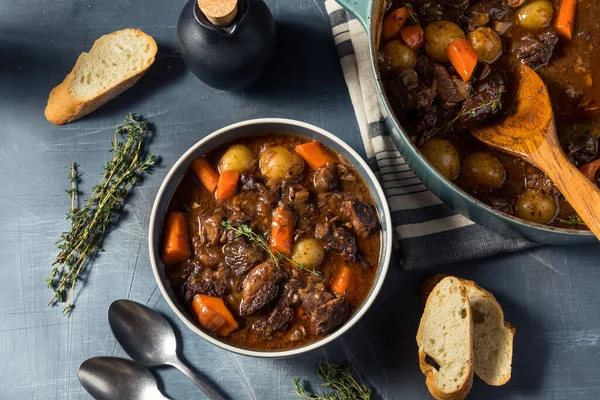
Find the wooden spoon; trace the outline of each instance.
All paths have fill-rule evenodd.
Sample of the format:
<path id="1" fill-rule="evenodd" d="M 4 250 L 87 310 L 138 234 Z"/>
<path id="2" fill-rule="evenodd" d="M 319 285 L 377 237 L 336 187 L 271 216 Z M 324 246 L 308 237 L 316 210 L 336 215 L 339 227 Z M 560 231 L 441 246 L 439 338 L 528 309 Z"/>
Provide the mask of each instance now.
<path id="1" fill-rule="evenodd" d="M 471 132 L 476 138 L 488 145 L 525 160 L 542 170 L 551 179 L 596 237 L 600 239 L 600 190 L 582 174 L 567 158 L 563 152 L 558 141 L 551 103 L 546 86 L 536 72 L 521 63 L 515 71 L 518 84 L 515 97 L 511 106 L 512 113 L 497 121 L 474 127 Z"/>

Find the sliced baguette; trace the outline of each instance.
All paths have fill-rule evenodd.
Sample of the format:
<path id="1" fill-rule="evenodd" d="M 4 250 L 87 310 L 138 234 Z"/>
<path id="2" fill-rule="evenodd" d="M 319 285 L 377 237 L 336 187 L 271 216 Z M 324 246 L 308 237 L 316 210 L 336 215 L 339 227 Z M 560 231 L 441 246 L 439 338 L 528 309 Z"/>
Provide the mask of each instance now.
<path id="1" fill-rule="evenodd" d="M 421 371 L 426 375 L 426 384 L 433 397 L 439 400 L 461 400 L 465 398 L 471 389 L 473 380 L 473 324 L 471 310 L 466 289 L 457 278 L 448 277 L 441 280 L 434 288 L 427 300 L 416 337 L 419 350 L 419 360 Z M 427 362 L 427 355 L 437 363 L 437 367 Z"/>
<path id="2" fill-rule="evenodd" d="M 516 330 L 510 323 L 504 321 L 504 314 L 500 305 L 492 294 L 479 286 L 474 281 L 460 279 L 466 289 L 471 306 L 474 325 L 473 341 L 474 339 L 474 366 L 476 375 L 489 385 L 498 386 L 505 384 L 511 378 L 511 368 L 513 353 L 513 341 Z"/>
<path id="3" fill-rule="evenodd" d="M 513 352 L 513 342 L 516 329 L 509 323 L 504 321 L 504 314 L 500 305 L 492 294 L 472 281 L 458 278 L 467 291 L 473 318 L 473 327 L 474 371 L 477 376 L 489 385 L 498 386 L 505 384 L 511 378 L 511 368 Z M 420 288 L 422 301 L 426 301 L 434 286 L 448 275 L 438 274 L 427 279 L 423 282 Z"/>
<path id="4" fill-rule="evenodd" d="M 153 39 L 138 29 L 123 29 L 103 36 L 96 40 L 89 53 L 81 53 L 73 69 L 66 77 L 63 82 L 51 90 L 45 111 L 45 115 L 48 121 L 56 125 L 61 125 L 75 120 L 90 113 L 117 96 L 135 84 L 153 63 L 157 52 L 157 45 Z"/>

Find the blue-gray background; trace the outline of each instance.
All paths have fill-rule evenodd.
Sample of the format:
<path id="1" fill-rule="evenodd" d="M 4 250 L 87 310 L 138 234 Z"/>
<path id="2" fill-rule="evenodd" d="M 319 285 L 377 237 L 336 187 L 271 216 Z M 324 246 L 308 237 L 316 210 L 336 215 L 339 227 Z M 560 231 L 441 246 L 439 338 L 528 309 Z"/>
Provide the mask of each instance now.
<path id="1" fill-rule="evenodd" d="M 352 362 L 367 384 L 385 399 L 429 399 L 419 368 L 414 338 L 421 310 L 417 292 L 418 284 L 425 276 L 439 271 L 471 278 L 494 293 L 517 330 L 512 380 L 501 388 L 491 388 L 476 379 L 471 398 L 600 399 L 600 289 L 599 248 L 544 248 L 410 274 L 393 265 L 381 294 L 366 317 L 344 337 L 324 349 L 296 358 L 281 360 L 263 360 L 234 355 L 218 349 L 192 334 L 173 314 L 161 296 L 150 270 L 147 247 L 147 228 L 150 209 L 158 187 L 170 166 L 187 148 L 208 133 L 231 123 L 257 117 L 287 117 L 309 122 L 333 132 L 362 152 L 361 142 L 321 0 L 267 0 L 277 22 L 279 36 L 278 51 L 271 70 L 253 89 L 234 94 L 220 92 L 204 86 L 186 69 L 176 50 L 175 27 L 183 1 L 139 0 L 84 1 L 80 0 L 0 0 L 0 399 L 88 399 L 77 379 L 77 366 L 88 357 L 104 355 L 125 356 L 109 330 L 105 313 L 111 301 L 126 297 L 149 305 L 171 318 L 183 336 L 183 357 L 215 382 L 234 399 L 294 399 L 293 380 L 296 376 L 317 383 L 314 371 L 319 358 Z M 75 160 L 84 172 L 82 188 L 89 191 L 109 156 L 109 144 L 116 126 L 129 111 L 143 114 L 158 127 L 151 149 L 162 157 L 162 164 L 134 193 L 118 226 L 105 240 L 106 251 L 96 260 L 77 296 L 76 309 L 70 318 L 62 317 L 60 309 L 45 306 L 51 293 L 44 284 L 57 250 L 52 244 L 69 225 L 64 216 L 69 206 L 66 178 L 69 164 Z M 50 89 L 61 81 L 81 52 L 87 51 L 98 36 L 125 27 L 138 27 L 154 37 L 159 45 L 159 58 L 139 84 L 88 117 L 63 127 L 53 127 L 44 119 L 43 112 Z M 178 372 L 169 368 L 156 370 L 166 394 L 176 399 L 203 398 L 194 385 Z"/>

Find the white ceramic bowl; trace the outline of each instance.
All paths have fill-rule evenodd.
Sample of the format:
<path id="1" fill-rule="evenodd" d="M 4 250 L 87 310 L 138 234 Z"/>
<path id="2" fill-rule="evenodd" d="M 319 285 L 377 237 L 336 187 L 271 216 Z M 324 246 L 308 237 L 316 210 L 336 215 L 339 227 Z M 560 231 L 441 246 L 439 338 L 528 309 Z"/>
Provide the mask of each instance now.
<path id="1" fill-rule="evenodd" d="M 301 354 L 325 345 L 331 342 L 346 332 L 366 313 L 379 292 L 385 278 L 390 260 L 392 247 L 392 232 L 390 212 L 382 189 L 374 174 L 360 156 L 349 146 L 332 134 L 315 126 L 294 120 L 268 118 L 245 121 L 225 127 L 205 137 L 183 154 L 168 173 L 159 190 L 152 209 L 149 230 L 149 244 L 150 258 L 155 278 L 164 297 L 177 316 L 192 330 L 206 340 L 224 349 L 243 355 L 262 357 L 283 357 Z M 376 278 L 370 292 L 361 306 L 346 323 L 334 332 L 317 341 L 304 346 L 288 350 L 268 351 L 253 350 L 230 345 L 203 331 L 198 325 L 194 316 L 188 312 L 172 289 L 166 278 L 163 265 L 160 259 L 160 238 L 164 218 L 173 194 L 194 159 L 205 154 L 222 145 L 246 136 L 263 133 L 283 133 L 295 134 L 319 141 L 343 156 L 354 166 L 365 181 L 371 191 L 381 223 L 382 232 L 379 265 Z"/>

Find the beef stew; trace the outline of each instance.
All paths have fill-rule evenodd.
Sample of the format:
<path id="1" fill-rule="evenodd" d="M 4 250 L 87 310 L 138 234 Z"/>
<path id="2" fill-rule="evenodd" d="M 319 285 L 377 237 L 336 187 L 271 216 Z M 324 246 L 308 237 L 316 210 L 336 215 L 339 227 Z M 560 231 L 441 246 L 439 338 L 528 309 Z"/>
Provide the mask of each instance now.
<path id="1" fill-rule="evenodd" d="M 361 305 L 371 290 L 379 268 L 382 236 L 379 219 L 368 187 L 354 167 L 340 156 L 318 142 L 290 134 L 265 134 L 238 139 L 194 160 L 171 200 L 162 233 L 163 246 L 161 255 L 168 281 L 203 330 L 234 346 L 256 350 L 281 350 L 305 346 L 338 329 Z"/>
<path id="2" fill-rule="evenodd" d="M 499 211 L 533 222 L 567 228 L 588 229 L 545 173 L 524 161 L 489 148 L 468 134 L 474 123 L 483 124 L 509 111 L 516 88 L 511 69 L 518 63 L 524 63 L 537 71 L 548 87 L 553 106 L 560 143 L 570 160 L 594 183 L 600 184 L 598 144 L 600 133 L 600 30 L 597 22 L 600 18 L 600 3 L 590 0 L 451 0 L 439 1 L 417 0 L 393 0 L 384 14 L 378 64 L 386 94 L 395 114 L 423 155 L 442 175 L 473 196 Z"/>

